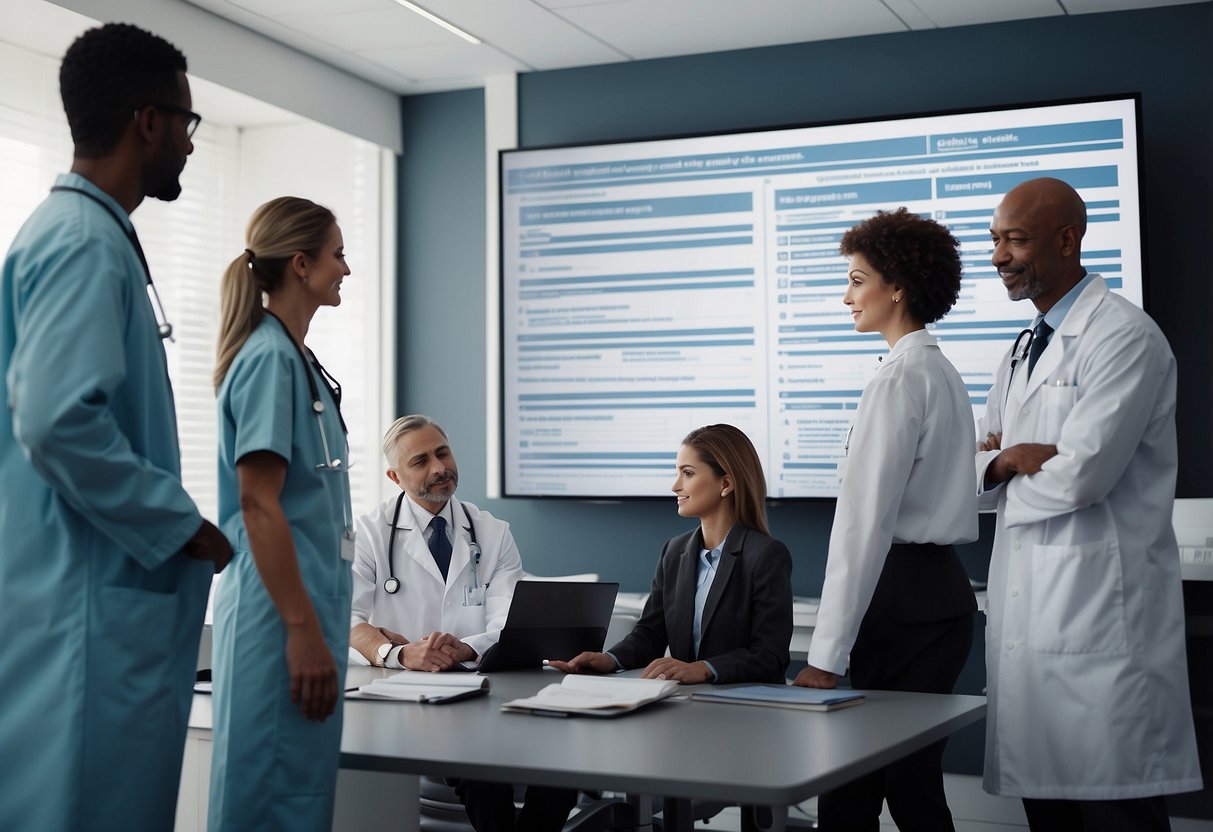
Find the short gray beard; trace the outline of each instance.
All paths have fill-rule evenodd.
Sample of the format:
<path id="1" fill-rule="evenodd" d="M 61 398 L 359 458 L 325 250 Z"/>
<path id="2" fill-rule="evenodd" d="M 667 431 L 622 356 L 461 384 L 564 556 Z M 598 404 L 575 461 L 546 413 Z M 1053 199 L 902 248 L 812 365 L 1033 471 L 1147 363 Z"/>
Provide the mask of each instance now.
<path id="1" fill-rule="evenodd" d="M 1042 294 L 1043 288 L 1040 282 L 1029 275 L 1025 272 L 1023 275 L 1023 281 L 1020 287 L 1016 289 L 1008 289 L 1008 296 L 1011 301 L 1034 300 Z"/>
<path id="2" fill-rule="evenodd" d="M 429 490 L 431 486 L 426 486 L 417 492 L 418 499 L 428 502 L 435 503 L 444 501 L 454 494 L 457 489 L 458 483 L 458 473 L 447 468 L 447 473 L 451 475 L 449 481 L 453 485 L 449 495 L 438 495 Z"/>

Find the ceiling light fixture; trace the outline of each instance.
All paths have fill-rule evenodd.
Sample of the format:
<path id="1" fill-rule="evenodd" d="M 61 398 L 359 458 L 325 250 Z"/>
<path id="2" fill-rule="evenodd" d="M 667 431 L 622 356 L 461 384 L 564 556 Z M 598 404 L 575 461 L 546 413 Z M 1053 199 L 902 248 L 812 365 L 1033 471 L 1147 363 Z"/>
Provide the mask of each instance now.
<path id="1" fill-rule="evenodd" d="M 481 45 L 482 41 L 451 23 L 437 16 L 425 9 L 407 0 L 394 0 L 400 5 L 442 27 L 468 42 L 474 45 Z"/>

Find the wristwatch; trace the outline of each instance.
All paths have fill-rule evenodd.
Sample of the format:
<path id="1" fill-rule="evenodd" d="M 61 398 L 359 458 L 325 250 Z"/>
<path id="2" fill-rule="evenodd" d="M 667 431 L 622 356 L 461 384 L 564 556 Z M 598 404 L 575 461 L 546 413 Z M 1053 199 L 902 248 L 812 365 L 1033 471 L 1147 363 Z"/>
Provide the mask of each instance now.
<path id="1" fill-rule="evenodd" d="M 396 645 L 390 641 L 380 645 L 377 649 L 377 666 L 381 667 L 385 666 L 386 659 L 390 653 L 397 645 Z"/>

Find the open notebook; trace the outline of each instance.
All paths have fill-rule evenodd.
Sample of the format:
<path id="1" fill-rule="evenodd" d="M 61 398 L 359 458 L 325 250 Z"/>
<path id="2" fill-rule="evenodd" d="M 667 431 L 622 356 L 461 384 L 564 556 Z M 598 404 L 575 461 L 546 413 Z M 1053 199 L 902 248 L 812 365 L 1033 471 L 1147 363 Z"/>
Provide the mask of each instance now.
<path id="1" fill-rule="evenodd" d="M 540 715 L 611 717 L 631 712 L 678 692 L 680 685 L 673 681 L 603 676 L 566 675 L 561 683 L 546 686 L 534 696 L 510 701 L 502 705 L 502 711 L 533 713 Z"/>
<path id="2" fill-rule="evenodd" d="M 346 693 L 346 699 L 363 699 L 401 701 L 425 704 L 444 704 L 486 694 L 490 687 L 490 680 L 486 677 L 465 674 L 451 675 L 418 671 L 404 670 L 398 673 L 374 680 Z"/>

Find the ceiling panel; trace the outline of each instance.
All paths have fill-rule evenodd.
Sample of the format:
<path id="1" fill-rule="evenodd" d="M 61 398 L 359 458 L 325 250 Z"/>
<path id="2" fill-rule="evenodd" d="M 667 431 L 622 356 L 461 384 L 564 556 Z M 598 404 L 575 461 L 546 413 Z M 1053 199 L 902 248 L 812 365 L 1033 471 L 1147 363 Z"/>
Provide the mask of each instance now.
<path id="1" fill-rule="evenodd" d="M 262 10 L 279 7 L 279 0 L 239 0 L 240 6 L 225 0 L 183 0 L 192 4 L 220 14 L 230 20 L 346 71 L 398 93 L 409 94 L 431 90 L 420 78 L 402 75 L 390 67 L 379 65 L 361 55 L 346 43 L 336 43 L 327 35 L 317 36 L 294 27 L 294 15 L 271 17 L 261 14 Z M 348 0 L 352 5 L 382 10 L 389 4 L 396 5 L 389 0 Z M 439 33 L 450 34 L 398 6 L 402 11 Z M 346 39 L 356 43 L 362 40 L 362 33 L 357 33 Z M 317 5 L 310 0 L 304 0 L 300 7 L 313 8 Z M 325 2 L 324 8 L 331 11 L 332 2 Z M 451 36 L 453 41 L 464 43 L 457 38 Z"/>
<path id="2" fill-rule="evenodd" d="M 1057 0 L 1017 0 L 1011 3 L 1004 0 L 914 0 L 915 4 L 939 27 L 948 27 L 1064 15 L 1066 11 Z"/>
<path id="3" fill-rule="evenodd" d="M 628 2 L 630 0 L 533 0 L 537 4 L 552 9 L 556 9 L 590 5 L 604 5 L 614 3 Z"/>
<path id="4" fill-rule="evenodd" d="M 186 0 L 192 4 L 210 10 L 226 18 L 231 14 L 242 14 L 266 18 L 275 18 L 283 15 L 319 13 L 333 10 L 334 0 Z M 358 11 L 380 7 L 390 0 L 340 0 L 343 11 Z"/>
<path id="5" fill-rule="evenodd" d="M 523 71 L 527 69 L 502 53 L 490 47 L 474 47 L 469 44 L 464 48 L 452 48 L 434 46 L 405 49 L 374 49 L 359 54 L 396 72 L 410 77 L 432 79 L 443 78 L 447 84 L 454 78 L 467 79 L 473 82 L 461 86 L 481 86 L 483 77 Z"/>
<path id="6" fill-rule="evenodd" d="M 1081 14 L 1151 8 L 1164 6 L 1189 4 L 1207 1 L 1205 0 L 1064 0 L 1065 5 L 1070 14 Z"/>
<path id="7" fill-rule="evenodd" d="M 763 0 L 742 6 L 731 0 L 630 0 L 622 2 L 559 8 L 560 14 L 633 56 L 641 59 L 711 52 L 906 30 L 905 25 L 884 5 L 876 0 L 852 0 L 843 4 L 832 0 Z"/>
<path id="8" fill-rule="evenodd" d="M 883 0 L 884 4 L 902 21 L 911 29 L 917 30 L 937 28 L 937 24 L 926 15 L 915 0 Z"/>
<path id="9" fill-rule="evenodd" d="M 278 22 L 335 48 L 359 52 L 387 48 L 432 47 L 455 47 L 462 44 L 474 48 L 450 32 L 394 3 L 377 8 L 359 11 L 332 12 L 331 8 L 323 14 L 292 14 L 279 17 Z"/>
<path id="10" fill-rule="evenodd" d="M 1199 2 L 1208 0 L 883 0 L 754 0 L 742 5 L 733 0 L 420 0 L 420 5 L 485 41 L 475 47 L 390 0 L 171 0 L 192 3 L 355 74 L 403 94 L 481 86 L 486 75 L 572 67 L 885 33 Z"/>
<path id="11" fill-rule="evenodd" d="M 502 0 L 475 2 L 464 0 L 433 0 L 426 8 L 474 34 L 514 57 L 532 69 L 549 69 L 615 62 L 632 58 L 628 53 L 615 47 L 609 38 L 602 38 L 600 33 L 583 31 L 578 25 L 549 10 L 534 0 Z M 619 8 L 621 1 L 599 4 L 606 8 Z"/>

